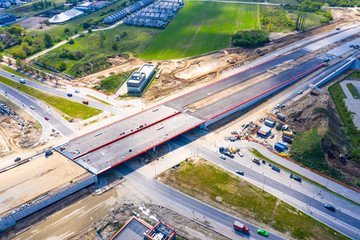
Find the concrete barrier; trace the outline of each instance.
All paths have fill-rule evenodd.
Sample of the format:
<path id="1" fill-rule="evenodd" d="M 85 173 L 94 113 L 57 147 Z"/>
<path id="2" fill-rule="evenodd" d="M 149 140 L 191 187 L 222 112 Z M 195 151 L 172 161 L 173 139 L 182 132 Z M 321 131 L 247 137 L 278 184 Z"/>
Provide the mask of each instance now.
<path id="1" fill-rule="evenodd" d="M 81 180 L 79 182 L 65 188 L 54 194 L 49 193 L 49 194 L 42 196 L 37 199 L 33 201 L 33 203 L 23 209 L 13 213 L 11 213 L 4 217 L 0 219 L 0 231 L 4 231 L 10 227 L 15 225 L 17 221 L 28 216 L 33 213 L 42 209 L 80 190 L 84 188 L 97 182 L 97 175 L 92 175 Z"/>

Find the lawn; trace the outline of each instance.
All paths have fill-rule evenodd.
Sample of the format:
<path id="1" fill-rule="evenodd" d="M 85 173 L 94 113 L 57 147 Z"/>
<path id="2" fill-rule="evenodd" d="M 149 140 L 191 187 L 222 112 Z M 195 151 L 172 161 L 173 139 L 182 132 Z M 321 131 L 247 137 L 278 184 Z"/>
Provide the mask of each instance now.
<path id="1" fill-rule="evenodd" d="M 14 69 L 4 65 L 0 64 L 0 68 L 15 75 L 19 76 L 23 78 L 25 78 L 30 80 L 32 79 L 28 76 Z"/>
<path id="2" fill-rule="evenodd" d="M 245 29 L 259 29 L 259 21 L 258 19 L 259 9 L 258 5 L 252 4 L 220 3 L 208 2 L 187 2 L 184 8 L 162 33 L 155 39 L 141 56 L 143 59 L 176 59 L 186 57 L 199 55 L 229 46 L 230 36 L 238 30 Z"/>
<path id="3" fill-rule="evenodd" d="M 74 60 L 67 58 L 61 58 L 60 55 L 64 49 L 74 52 L 75 50 L 79 50 L 86 55 L 80 60 L 89 58 L 92 56 L 101 57 L 105 57 L 113 55 L 123 55 L 132 54 L 136 56 L 140 55 L 150 43 L 162 31 L 157 29 L 134 27 L 121 25 L 111 29 L 103 31 L 105 39 L 102 46 L 100 42 L 100 32 L 86 33 L 84 37 L 79 37 L 75 39 L 75 43 L 71 45 L 68 43 L 40 57 L 39 62 L 45 63 L 49 66 L 56 66 L 59 62 L 64 61 L 67 65 L 68 70 L 78 60 Z M 114 41 L 117 45 L 117 50 L 113 49 L 113 45 Z M 115 36 L 119 37 L 117 43 L 115 40 Z"/>
<path id="4" fill-rule="evenodd" d="M 320 21 L 323 19 L 326 19 L 326 17 L 319 15 L 315 13 L 310 12 L 306 12 L 307 16 L 305 24 L 305 29 L 321 25 Z M 287 16 L 295 21 L 298 15 L 299 11 L 294 11 L 291 13 L 287 13 Z"/>
<path id="5" fill-rule="evenodd" d="M 234 175 L 229 173 L 202 159 L 195 162 L 190 161 L 181 163 L 179 168 L 175 170 L 171 169 L 166 172 L 159 175 L 161 180 L 175 188 L 206 203 L 226 210 L 226 208 L 233 214 L 240 216 L 245 219 L 251 217 L 257 221 L 267 224 L 269 228 L 273 228 L 281 232 L 290 232 L 292 237 L 300 239 L 316 239 L 319 235 L 323 239 L 347 239 L 346 237 L 328 227 L 286 203 L 255 186 Z"/>
<path id="6" fill-rule="evenodd" d="M 355 86 L 351 83 L 347 83 L 346 85 L 349 90 L 354 98 L 359 99 L 360 99 L 359 92 Z"/>
<path id="7" fill-rule="evenodd" d="M 43 101 L 67 115 L 71 118 L 75 118 L 84 120 L 92 117 L 97 115 L 102 112 L 101 110 L 79 103 L 60 97 L 49 94 L 46 93 L 16 82 L 1 76 L 0 77 L 0 81 L 5 84 L 12 87 L 17 88 L 21 91 L 30 95 L 38 99 Z"/>

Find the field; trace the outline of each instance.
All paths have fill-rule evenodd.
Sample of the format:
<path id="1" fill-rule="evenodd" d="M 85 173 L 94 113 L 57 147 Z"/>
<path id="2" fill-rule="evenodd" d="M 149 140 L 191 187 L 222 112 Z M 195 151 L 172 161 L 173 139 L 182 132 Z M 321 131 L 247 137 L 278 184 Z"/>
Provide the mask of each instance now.
<path id="1" fill-rule="evenodd" d="M 62 112 L 67 115 L 71 118 L 75 118 L 83 120 L 97 115 L 102 112 L 101 110 L 91 107 L 85 105 L 77 102 L 71 101 L 67 99 L 52 95 L 46 93 L 27 86 L 13 81 L 1 76 L 0 77 L 0 82 L 1 82 L 12 87 L 17 88 L 21 91 L 30 95 L 40 100 L 42 100 L 53 107 L 60 110 Z"/>
<path id="2" fill-rule="evenodd" d="M 49 66 L 56 67 L 56 65 L 62 61 L 66 63 L 68 70 L 77 60 L 59 57 L 63 50 L 64 49 L 73 52 L 77 50 L 81 51 L 85 56 L 80 60 L 92 58 L 92 56 L 101 57 L 105 57 L 113 55 L 124 55 L 132 54 L 136 56 L 140 55 L 150 43 L 158 34 L 161 30 L 146 28 L 141 28 L 125 26 L 120 25 L 112 29 L 102 31 L 104 34 L 102 38 L 105 39 L 101 47 L 101 37 L 99 31 L 91 33 L 92 34 L 87 33 L 82 37 L 75 38 L 75 43 L 71 45 L 68 43 L 42 56 L 39 61 Z M 113 48 L 113 43 L 116 43 L 117 48 Z M 118 37 L 118 42 L 114 39 Z M 67 73 L 72 74 L 72 72 L 67 71 Z"/>
<path id="3" fill-rule="evenodd" d="M 175 59 L 203 54 L 209 52 L 229 46 L 230 36 L 238 30 L 245 29 L 259 29 L 259 21 L 258 19 L 259 9 L 258 5 L 252 4 L 221 3 L 205 2 L 187 2 L 184 8 L 163 32 L 155 39 L 141 56 L 143 59 Z"/>
<path id="4" fill-rule="evenodd" d="M 247 182 L 233 175 L 226 172 L 212 164 L 202 159 L 198 160 L 190 160 L 187 162 L 182 162 L 179 168 L 175 170 L 172 169 L 158 176 L 164 182 L 191 196 L 216 207 L 227 210 L 236 215 L 242 214 L 242 218 L 247 219 L 252 216 L 253 220 L 268 225 L 268 228 L 273 228 L 284 233 L 289 231 L 293 238 L 302 239 L 315 239 L 322 235 L 322 239 L 348 239 L 342 235 L 277 198 Z"/>
<path id="5" fill-rule="evenodd" d="M 307 12 L 307 17 L 305 25 L 306 30 L 308 28 L 309 28 L 321 25 L 320 21 L 324 19 L 326 19 L 326 17 L 319 15 L 315 13 L 309 12 Z M 298 11 L 295 11 L 291 13 L 287 13 L 287 16 L 295 21 L 296 21 L 297 15 L 298 15 Z"/>

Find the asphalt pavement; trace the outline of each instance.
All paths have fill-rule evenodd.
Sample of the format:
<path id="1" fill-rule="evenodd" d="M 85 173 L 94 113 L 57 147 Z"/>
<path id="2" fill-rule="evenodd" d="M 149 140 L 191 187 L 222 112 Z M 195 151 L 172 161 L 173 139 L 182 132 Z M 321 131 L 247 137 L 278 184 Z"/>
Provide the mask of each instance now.
<path id="1" fill-rule="evenodd" d="M 266 229 L 270 233 L 268 238 L 262 236 L 257 233 L 257 230 L 259 227 L 238 218 L 208 205 L 197 200 L 189 196 L 167 186 L 153 179 L 150 179 L 135 171 L 129 167 L 124 164 L 112 170 L 117 172 L 126 177 L 126 179 L 134 182 L 141 189 L 144 194 L 149 196 L 152 199 L 158 199 L 162 202 L 167 202 L 172 205 L 180 208 L 189 212 L 193 211 L 199 215 L 204 216 L 204 218 L 215 222 L 231 229 L 233 228 L 232 226 L 235 220 L 242 222 L 250 228 L 250 235 L 246 235 L 237 231 L 238 235 L 244 238 L 255 239 L 272 239 L 270 240 L 286 239 Z"/>
<path id="2" fill-rule="evenodd" d="M 34 98 L 26 94 L 7 85 L 0 82 L 1 89 L 9 95 L 10 95 L 15 98 L 19 101 L 25 106 L 29 108 L 32 106 L 34 107 L 34 112 L 43 117 L 47 117 L 49 118 L 48 122 L 63 135 L 69 137 L 75 137 L 76 133 L 69 127 L 59 120 L 59 115 L 61 119 L 62 118 L 60 115 L 53 113 L 48 109 L 44 108 L 42 104 L 39 104 L 37 100 Z"/>
<path id="3" fill-rule="evenodd" d="M 301 202 L 322 213 L 326 215 L 328 220 L 325 222 L 322 220 L 324 223 L 345 234 L 348 236 L 355 236 L 356 232 L 345 229 L 340 227 L 339 223 L 333 223 L 335 222 L 342 222 L 350 226 L 355 229 L 360 230 L 360 219 L 347 214 L 339 210 L 334 212 L 329 211 L 328 209 L 324 208 L 324 203 L 319 201 L 318 200 L 306 195 L 301 192 L 273 179 L 262 174 L 256 171 L 245 165 L 239 163 L 228 158 L 227 160 L 223 160 L 219 158 L 219 153 L 215 152 L 210 149 L 200 145 L 197 145 L 197 154 L 205 159 L 232 171 L 239 170 L 245 171 L 246 177 L 261 183 L 266 181 L 266 186 L 277 190 Z M 184 146 L 191 143 L 191 141 L 183 136 L 180 136 L 172 140 L 172 142 L 180 146 Z M 353 208 L 357 208 L 359 212 L 359 206 L 352 205 Z"/>
<path id="4" fill-rule="evenodd" d="M 75 102 L 82 103 L 84 99 L 89 101 L 89 106 L 105 111 L 122 116 L 125 116 L 124 111 L 121 110 L 117 108 L 115 108 L 110 105 L 105 104 L 89 97 L 85 96 L 81 96 L 79 93 L 71 92 L 69 90 L 61 88 L 62 87 L 55 87 L 33 81 L 26 79 L 24 80 L 26 81 L 25 85 L 54 95 L 68 99 Z M 14 77 L 11 76 L 12 74 L 2 69 L 0 69 L 0 75 L 17 82 L 18 82 L 23 78 L 17 75 L 14 75 Z M 68 92 L 72 94 L 72 97 L 67 96 Z"/>

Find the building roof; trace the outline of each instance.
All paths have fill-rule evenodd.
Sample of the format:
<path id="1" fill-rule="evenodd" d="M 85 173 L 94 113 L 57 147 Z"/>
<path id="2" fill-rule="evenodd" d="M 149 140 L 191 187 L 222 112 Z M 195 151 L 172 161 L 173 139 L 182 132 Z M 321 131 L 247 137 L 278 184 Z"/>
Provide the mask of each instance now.
<path id="1" fill-rule="evenodd" d="M 67 21 L 73 18 L 81 15 L 84 14 L 83 12 L 78 10 L 74 8 L 73 9 L 66 11 L 54 16 L 51 18 L 49 20 L 50 23 L 58 23 Z"/>
<path id="2" fill-rule="evenodd" d="M 142 240 L 144 239 L 144 235 L 153 227 L 151 226 L 140 219 L 139 219 L 134 216 L 130 219 L 130 220 L 125 223 L 123 227 L 110 238 L 110 240 L 129 240 L 127 239 L 136 240 Z"/>

